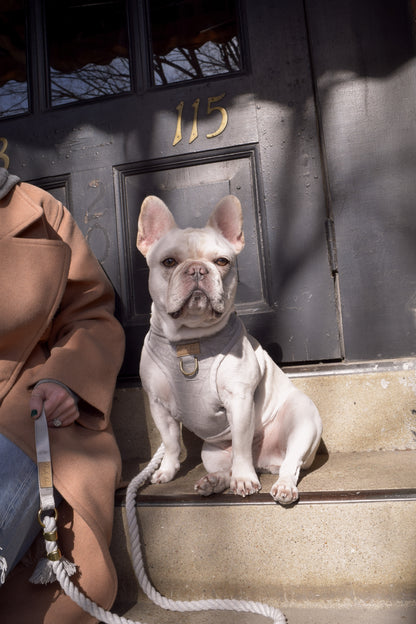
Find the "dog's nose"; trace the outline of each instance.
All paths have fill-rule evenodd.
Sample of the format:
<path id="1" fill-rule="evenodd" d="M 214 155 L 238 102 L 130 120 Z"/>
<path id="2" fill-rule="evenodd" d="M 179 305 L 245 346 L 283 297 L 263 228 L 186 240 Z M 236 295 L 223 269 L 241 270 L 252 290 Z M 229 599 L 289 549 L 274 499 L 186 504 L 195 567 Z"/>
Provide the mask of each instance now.
<path id="1" fill-rule="evenodd" d="M 188 267 L 187 274 L 195 279 L 199 279 L 208 274 L 208 270 L 204 265 L 198 264 L 193 264 Z"/>

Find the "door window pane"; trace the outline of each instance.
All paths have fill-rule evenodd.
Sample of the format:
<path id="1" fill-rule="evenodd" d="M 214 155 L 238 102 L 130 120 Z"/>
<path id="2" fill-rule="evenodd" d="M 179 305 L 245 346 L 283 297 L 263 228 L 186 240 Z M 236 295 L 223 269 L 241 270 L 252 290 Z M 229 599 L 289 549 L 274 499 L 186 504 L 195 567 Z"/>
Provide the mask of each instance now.
<path id="1" fill-rule="evenodd" d="M 126 20 L 126 4 L 124 0 L 98 0 L 93 2 L 85 0 L 46 0 L 46 16 L 51 88 L 51 100 L 53 106 L 105 96 L 120 94 L 131 91 L 128 36 Z"/>
<path id="2" fill-rule="evenodd" d="M 2 0 L 0 8 L 0 118 L 28 112 L 28 100 L 26 62 L 26 31 L 24 5 L 24 0 Z"/>
<path id="3" fill-rule="evenodd" d="M 153 78 L 155 86 L 187 80 L 203 78 L 241 70 L 240 50 L 236 6 L 237 0 L 149 0 L 150 17 L 153 52 Z"/>

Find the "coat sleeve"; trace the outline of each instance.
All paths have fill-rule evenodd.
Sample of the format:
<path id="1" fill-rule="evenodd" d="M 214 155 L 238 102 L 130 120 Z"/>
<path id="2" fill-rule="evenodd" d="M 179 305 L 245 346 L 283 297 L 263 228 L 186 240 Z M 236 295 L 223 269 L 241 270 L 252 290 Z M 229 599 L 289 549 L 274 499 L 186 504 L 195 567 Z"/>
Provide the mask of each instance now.
<path id="1" fill-rule="evenodd" d="M 58 311 L 54 319 L 48 339 L 49 357 L 37 372 L 37 381 L 46 378 L 56 379 L 66 385 L 80 397 L 79 407 L 80 415 L 79 423 L 89 428 L 102 429 L 107 426 L 112 403 L 112 399 L 117 376 L 121 365 L 124 353 L 124 333 L 121 326 L 114 316 L 114 293 L 111 285 L 100 265 L 90 249 L 83 235 L 69 212 L 61 206 L 60 217 L 53 225 L 58 235 L 71 248 L 71 259 L 66 288 Z"/>

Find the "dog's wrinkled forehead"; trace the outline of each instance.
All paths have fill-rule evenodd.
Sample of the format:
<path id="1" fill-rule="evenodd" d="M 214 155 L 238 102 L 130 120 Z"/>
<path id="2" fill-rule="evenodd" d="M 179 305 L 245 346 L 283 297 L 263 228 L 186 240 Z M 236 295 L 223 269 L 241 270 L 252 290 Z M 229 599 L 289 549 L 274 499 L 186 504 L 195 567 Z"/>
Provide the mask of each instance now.
<path id="1" fill-rule="evenodd" d="M 204 228 L 192 228 L 182 229 L 176 228 L 170 231 L 158 241 L 151 250 L 148 260 L 150 262 L 156 258 L 160 261 L 167 257 L 174 257 L 177 262 L 182 262 L 188 259 L 205 259 L 209 261 L 224 255 L 230 260 L 235 256 L 234 250 L 227 240 L 219 233 L 209 226 Z"/>

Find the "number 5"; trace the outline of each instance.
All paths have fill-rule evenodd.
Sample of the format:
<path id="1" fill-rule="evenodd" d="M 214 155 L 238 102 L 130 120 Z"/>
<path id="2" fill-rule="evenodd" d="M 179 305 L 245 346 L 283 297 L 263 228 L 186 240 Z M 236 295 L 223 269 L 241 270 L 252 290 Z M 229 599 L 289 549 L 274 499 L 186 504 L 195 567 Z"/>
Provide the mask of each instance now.
<path id="1" fill-rule="evenodd" d="M 222 116 L 222 120 L 220 125 L 218 129 L 214 132 L 206 135 L 207 138 L 212 138 L 217 136 L 223 132 L 228 122 L 228 117 L 226 109 L 220 106 L 214 106 L 212 105 L 222 99 L 225 95 L 225 93 L 218 96 L 208 97 L 207 112 L 208 115 L 215 111 L 219 111 Z"/>

